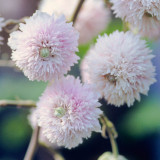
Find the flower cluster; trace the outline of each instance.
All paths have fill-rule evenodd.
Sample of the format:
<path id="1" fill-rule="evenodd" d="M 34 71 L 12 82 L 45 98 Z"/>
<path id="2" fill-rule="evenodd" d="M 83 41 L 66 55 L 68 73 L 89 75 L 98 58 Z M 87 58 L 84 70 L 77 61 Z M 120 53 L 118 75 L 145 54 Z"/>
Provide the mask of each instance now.
<path id="1" fill-rule="evenodd" d="M 81 143 L 83 138 L 87 138 L 91 136 L 91 131 L 101 132 L 101 129 L 98 118 L 102 112 L 99 108 L 100 104 L 98 101 L 100 94 L 96 93 L 94 87 L 86 84 L 82 85 L 79 79 L 76 79 L 72 76 L 63 77 L 75 62 L 76 63 L 79 58 L 75 53 L 77 51 L 78 41 L 78 32 L 72 27 L 72 23 L 66 23 L 64 16 L 61 16 L 56 18 L 40 11 L 36 11 L 31 18 L 25 20 L 25 24 L 20 24 L 20 30 L 11 33 L 8 44 L 13 51 L 12 58 L 16 63 L 16 64 L 30 80 L 36 80 L 51 81 L 37 104 L 37 107 L 29 118 L 33 127 L 37 124 L 41 127 L 40 140 L 48 144 L 51 143 L 55 143 L 60 146 L 64 146 L 67 148 L 71 148 L 76 146 Z"/>
<path id="2" fill-rule="evenodd" d="M 66 23 L 65 17 L 63 16 L 56 18 L 55 19 L 54 15 L 51 16 L 45 13 L 38 11 L 32 15 L 33 16 L 25 20 L 26 24 L 20 24 L 20 31 L 16 31 L 11 33 L 8 44 L 13 51 L 12 55 L 12 59 L 16 64 L 24 73 L 30 80 L 36 80 L 40 81 L 41 80 L 46 81 L 58 78 L 65 74 L 69 71 L 71 66 L 76 63 L 79 58 L 75 53 L 78 49 L 77 50 L 79 33 L 72 27 L 72 23 Z"/>
<path id="3" fill-rule="evenodd" d="M 155 82 L 154 76 L 155 69 L 151 62 L 153 55 L 150 54 L 151 50 L 146 46 L 145 41 L 140 39 L 139 35 L 134 35 L 130 32 L 123 32 L 115 31 L 114 33 L 109 35 L 105 35 L 99 38 L 95 46 L 91 48 L 87 55 L 84 59 L 81 65 L 82 75 L 83 81 L 90 83 L 95 85 L 97 89 L 101 94 L 108 102 L 108 103 L 113 104 L 117 106 L 123 105 L 125 102 L 129 106 L 133 105 L 135 99 L 140 100 L 140 93 L 147 95 L 149 88 L 149 86 Z"/>
<path id="4" fill-rule="evenodd" d="M 146 36 L 152 38 L 156 38 L 160 37 L 160 1 L 158 0 L 117 0 L 111 0 L 112 4 L 113 2 L 113 6 L 112 8 L 117 17 L 119 17 L 123 19 L 131 24 L 131 26 L 130 26 L 132 30 L 136 28 L 137 28 L 139 32 L 142 36 Z"/>
<path id="5" fill-rule="evenodd" d="M 77 146 L 82 143 L 84 138 L 89 138 L 93 132 L 101 132 L 101 127 L 99 121 L 100 116 L 102 112 L 99 107 L 102 105 L 97 101 L 103 97 L 111 104 L 118 106 L 125 104 L 132 106 L 135 100 L 140 101 L 140 94 L 147 95 L 150 87 L 155 81 L 155 69 L 150 60 L 155 56 L 151 55 L 152 51 L 146 46 L 146 41 L 141 39 L 139 35 L 135 35 L 131 32 L 122 32 L 116 31 L 109 35 L 99 36 L 96 44 L 91 47 L 81 64 L 81 72 L 84 83 L 82 84 L 79 78 L 75 78 L 72 76 L 65 76 L 73 65 L 78 61 L 79 57 L 75 54 L 78 50 L 78 40 L 80 44 L 89 42 L 103 30 L 106 28 L 110 18 L 110 12 L 104 4 L 103 0 L 86 0 L 80 11 L 74 24 L 75 28 L 72 26 L 72 22 L 66 22 L 64 15 L 58 16 L 63 12 L 67 19 L 69 21 L 79 1 L 77 0 L 46 0 L 41 2 L 40 7 L 41 11 L 36 11 L 30 18 L 25 19 L 25 23 L 21 23 L 18 31 L 11 32 L 8 44 L 12 50 L 12 59 L 15 63 L 24 73 L 30 80 L 45 81 L 50 81 L 47 87 L 37 103 L 37 108 L 33 110 L 29 118 L 33 128 L 37 125 L 41 127 L 40 136 L 40 140 L 48 144 L 55 144 L 59 146 L 63 146 L 70 149 Z M 138 27 L 139 32 L 150 37 L 160 36 L 160 11 L 156 6 L 160 7 L 160 3 L 155 0 L 148 1 L 146 0 L 110 0 L 113 4 L 112 8 L 118 18 L 120 17 L 131 24 L 131 28 Z M 116 158 L 110 153 L 106 153 L 99 158 L 99 160 L 107 159 L 112 160 Z M 3 25 L 2 20 L 4 19 L 0 18 L 0 32 Z M 122 156 L 117 156 L 118 160 L 127 160 Z M 78 30 L 80 33 L 80 40 L 79 35 Z"/>
<path id="6" fill-rule="evenodd" d="M 79 79 L 76 79 L 72 76 L 67 76 L 66 78 L 62 78 L 47 87 L 37 104 L 37 109 L 35 112 L 38 123 L 42 128 L 43 134 L 51 143 L 55 143 L 60 146 L 64 146 L 69 149 L 76 146 L 81 143 L 83 138 L 87 138 L 91 136 L 91 131 L 101 132 L 101 128 L 98 119 L 101 113 L 103 112 L 99 109 L 100 103 L 98 102 L 99 94 L 95 93 L 93 88 L 89 85 L 86 84 L 82 85 Z"/>
<path id="7" fill-rule="evenodd" d="M 80 36 L 79 43 L 82 44 L 89 42 L 92 38 L 96 36 L 102 31 L 106 28 L 110 20 L 110 12 L 109 10 L 105 5 L 103 1 L 104 0 L 89 0 L 85 1 L 79 13 L 75 24 L 75 28 L 80 32 Z M 70 21 L 75 9 L 76 8 L 79 1 L 80 0 L 42 0 L 39 9 L 50 14 L 54 13 L 53 12 L 59 15 L 63 13 L 67 18 Z"/>

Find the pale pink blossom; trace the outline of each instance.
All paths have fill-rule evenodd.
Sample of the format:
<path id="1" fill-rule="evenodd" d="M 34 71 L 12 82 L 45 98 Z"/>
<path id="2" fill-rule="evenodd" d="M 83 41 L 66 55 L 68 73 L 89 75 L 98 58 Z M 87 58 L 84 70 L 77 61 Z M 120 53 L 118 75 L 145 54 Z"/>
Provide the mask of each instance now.
<path id="1" fill-rule="evenodd" d="M 33 130 L 34 130 L 37 125 L 38 125 L 37 120 L 36 112 L 36 108 L 34 108 L 33 110 L 32 108 L 30 115 L 29 113 L 28 119 Z M 44 136 L 42 132 L 43 132 L 43 128 L 41 127 L 39 135 L 39 142 L 45 144 L 43 145 L 49 146 L 55 148 L 57 148 L 57 145 L 50 143 L 48 139 Z"/>
<path id="2" fill-rule="evenodd" d="M 155 82 L 155 69 L 152 64 L 151 60 L 154 56 L 150 54 L 151 50 L 146 46 L 145 40 L 141 40 L 139 36 L 129 32 L 124 33 L 124 32 L 115 31 L 115 32 L 109 35 L 105 35 L 98 38 L 97 42 L 94 47 L 91 48 L 82 63 L 81 69 L 82 73 L 82 77 L 84 81 L 90 83 L 94 84 L 97 89 L 106 100 L 111 104 L 118 106 L 122 105 L 126 103 L 129 106 L 133 105 L 135 99 L 140 101 L 140 94 L 147 95 L 150 85 Z"/>
<path id="3" fill-rule="evenodd" d="M 126 21 L 130 23 L 131 30 L 138 30 L 139 33 L 143 36 L 147 36 L 150 38 L 156 38 L 160 37 L 160 1 L 158 0 L 111 0 L 111 1 L 113 4 L 112 10 L 113 8 L 115 15 L 116 13 L 116 17 L 119 17 Z"/>
<path id="4" fill-rule="evenodd" d="M 79 78 L 76 79 L 72 76 L 67 76 L 66 78 L 62 78 L 56 81 L 52 84 L 47 87 L 43 94 L 40 98 L 39 102 L 37 103 L 36 116 L 38 123 L 43 129 L 43 134 L 51 143 L 55 143 L 59 146 L 63 146 L 70 149 L 77 146 L 83 142 L 83 138 L 90 138 L 92 131 L 101 132 L 101 127 L 98 120 L 99 117 L 102 112 L 98 107 L 100 106 L 100 103 L 98 102 L 99 94 L 95 92 L 91 85 L 81 84 Z"/>
<path id="5" fill-rule="evenodd" d="M 96 36 L 106 28 L 110 20 L 110 11 L 105 5 L 103 0 L 89 0 L 85 1 L 79 13 L 75 24 L 75 28 L 80 32 L 80 37 L 79 42 L 80 44 L 84 44 L 92 40 L 92 38 Z M 50 14 L 54 13 L 53 12 L 58 15 L 63 13 L 66 17 L 69 21 L 70 20 L 79 1 L 80 0 L 42 0 L 39 7 L 40 9 L 41 10 Z"/>
<path id="6" fill-rule="evenodd" d="M 40 81 L 41 80 L 46 81 L 61 77 L 61 76 L 69 71 L 71 66 L 75 64 L 79 58 L 75 53 L 78 49 L 77 50 L 79 33 L 72 27 L 72 23 L 66 23 L 65 17 L 61 16 L 57 18 L 54 17 L 54 15 L 51 16 L 46 13 L 40 12 L 41 11 L 36 11 L 31 18 L 25 20 L 26 24 L 20 24 L 20 31 L 16 31 L 11 34 L 8 43 L 12 50 L 12 59 L 16 64 L 24 73 L 30 80 L 36 80 Z"/>
<path id="7" fill-rule="evenodd" d="M 2 28 L 4 27 L 4 18 L 0 17 L 0 32 L 2 32 Z M 3 37 L 0 36 L 0 45 L 2 45 L 3 44 L 2 39 L 3 41 Z"/>

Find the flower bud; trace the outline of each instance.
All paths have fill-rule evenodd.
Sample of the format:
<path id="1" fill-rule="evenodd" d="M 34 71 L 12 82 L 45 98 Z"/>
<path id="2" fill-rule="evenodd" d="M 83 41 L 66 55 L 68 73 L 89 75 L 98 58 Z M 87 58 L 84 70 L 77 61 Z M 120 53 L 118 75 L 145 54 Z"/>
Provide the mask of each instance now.
<path id="1" fill-rule="evenodd" d="M 64 116 L 65 114 L 65 109 L 63 107 L 59 107 L 55 109 L 54 114 L 57 118 L 60 118 Z"/>
<path id="2" fill-rule="evenodd" d="M 119 157 L 116 157 L 112 154 L 114 153 L 108 152 L 106 152 L 102 154 L 98 159 L 99 160 L 128 160 L 126 158 L 120 155 L 117 156 Z"/>

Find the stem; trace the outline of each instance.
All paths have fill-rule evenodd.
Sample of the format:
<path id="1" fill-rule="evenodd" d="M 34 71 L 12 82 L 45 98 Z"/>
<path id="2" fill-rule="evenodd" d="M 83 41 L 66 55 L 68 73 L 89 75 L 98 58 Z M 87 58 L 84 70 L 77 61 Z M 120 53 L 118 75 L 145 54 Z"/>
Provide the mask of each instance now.
<path id="1" fill-rule="evenodd" d="M 36 107 L 36 103 L 34 101 L 30 100 L 0 100 L 0 107 L 10 106 L 25 107 L 27 108 Z"/>
<path id="2" fill-rule="evenodd" d="M 108 134 L 109 136 L 112 149 L 112 151 L 115 157 L 118 157 L 118 149 L 116 141 L 113 135 L 113 134 L 110 133 L 112 132 L 108 132 Z"/>
<path id="3" fill-rule="evenodd" d="M 5 30 L 7 33 L 10 33 L 14 31 L 18 30 L 19 26 L 19 23 L 25 23 L 25 19 L 29 17 L 24 17 L 18 20 L 12 19 L 10 19 L 6 20 L 4 24 Z M 13 25 L 15 26 L 11 28 L 13 29 L 8 29 L 7 27 L 11 25 Z"/>
<path id="4" fill-rule="evenodd" d="M 16 67 L 14 62 L 10 60 L 0 60 L 0 67 Z"/>
<path id="5" fill-rule="evenodd" d="M 123 19 L 123 31 L 126 32 L 129 30 L 129 23 L 124 21 Z"/>
<path id="6" fill-rule="evenodd" d="M 33 157 L 37 148 L 38 144 L 38 141 L 40 129 L 39 125 L 38 127 L 37 125 L 33 132 L 30 142 L 29 146 L 27 150 L 26 154 L 24 158 L 24 160 L 33 160 Z"/>
<path id="7" fill-rule="evenodd" d="M 105 3 L 108 8 L 111 8 L 112 6 L 111 2 L 108 0 L 104 0 Z"/>
<path id="8" fill-rule="evenodd" d="M 72 18 L 71 17 L 71 21 L 73 21 L 73 25 L 74 25 L 77 19 L 77 17 L 82 6 L 85 0 L 79 0 L 79 2 L 75 10 Z"/>
<path id="9" fill-rule="evenodd" d="M 101 120 L 102 126 L 102 135 L 105 139 L 107 137 L 106 135 L 106 131 L 107 131 L 110 141 L 112 149 L 112 151 L 115 157 L 118 157 L 118 147 L 116 141 L 117 135 L 118 135 L 115 128 L 113 124 L 105 115 L 101 115 L 100 122 Z"/>

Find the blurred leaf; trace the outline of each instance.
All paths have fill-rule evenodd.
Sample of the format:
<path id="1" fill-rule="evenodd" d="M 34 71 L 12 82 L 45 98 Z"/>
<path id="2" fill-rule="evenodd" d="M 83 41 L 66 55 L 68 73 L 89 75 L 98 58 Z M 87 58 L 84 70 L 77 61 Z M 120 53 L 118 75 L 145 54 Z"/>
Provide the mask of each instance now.
<path id="1" fill-rule="evenodd" d="M 80 45 L 79 48 L 79 52 L 77 54 L 82 60 L 83 58 L 90 47 L 90 45 L 88 44 L 84 45 Z"/>
<path id="2" fill-rule="evenodd" d="M 107 28 L 102 34 L 106 33 L 109 34 L 115 31 L 116 30 L 122 31 L 123 29 L 123 23 L 121 19 L 115 18 L 116 19 L 112 19 L 112 20 L 109 24 Z"/>
<path id="3" fill-rule="evenodd" d="M 19 97 L 21 99 L 27 99 L 38 100 L 38 98 L 42 93 L 46 86 L 46 83 L 42 82 L 30 81 L 26 78 L 19 78 L 19 79 L 11 77 L 1 77 L 0 86 L 1 90 L 0 95 L 0 99 L 16 99 L 14 98 Z"/>
<path id="4" fill-rule="evenodd" d="M 28 139 L 30 135 L 31 129 L 27 122 L 26 115 L 22 112 L 15 113 L 11 112 L 12 113 L 7 113 L 1 120 L 0 126 L 1 124 L 0 131 L 0 137 L 1 145 L 8 151 L 16 151 L 21 149 L 28 140 Z"/>
<path id="5" fill-rule="evenodd" d="M 159 101 L 155 99 L 149 99 L 149 100 L 144 103 L 144 104 L 137 107 L 130 112 L 126 114 L 126 115 L 123 120 L 121 124 L 122 130 L 124 133 L 128 135 L 136 138 L 140 138 L 156 132 L 159 130 L 160 130 L 160 108 Z"/>

